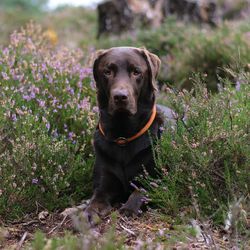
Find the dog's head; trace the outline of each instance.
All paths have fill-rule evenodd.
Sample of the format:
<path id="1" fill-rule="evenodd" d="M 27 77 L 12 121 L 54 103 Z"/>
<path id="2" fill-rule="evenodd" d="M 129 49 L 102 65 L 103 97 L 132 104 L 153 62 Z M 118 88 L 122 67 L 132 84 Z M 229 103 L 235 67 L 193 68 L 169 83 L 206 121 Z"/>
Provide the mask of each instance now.
<path id="1" fill-rule="evenodd" d="M 101 109 L 106 109 L 111 116 L 117 113 L 126 113 L 130 115 L 136 114 L 138 109 L 138 105 L 147 105 L 154 103 L 156 86 L 155 80 L 160 67 L 160 60 L 157 56 L 142 48 L 126 47 L 116 47 L 106 50 L 101 50 L 96 53 L 96 58 L 94 62 L 93 71 L 97 89 L 98 103 Z"/>

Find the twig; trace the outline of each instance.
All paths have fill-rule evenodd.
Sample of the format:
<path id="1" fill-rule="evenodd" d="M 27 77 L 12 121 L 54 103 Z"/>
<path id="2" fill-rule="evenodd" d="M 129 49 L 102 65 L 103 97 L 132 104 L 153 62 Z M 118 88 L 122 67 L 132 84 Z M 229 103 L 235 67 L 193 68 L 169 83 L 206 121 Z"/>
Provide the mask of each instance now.
<path id="1" fill-rule="evenodd" d="M 212 232 L 207 224 L 202 219 L 198 203 L 193 192 L 192 186 L 189 187 L 189 188 L 194 208 L 195 211 L 198 219 L 203 228 L 202 229 L 201 234 L 204 240 L 205 244 L 212 248 L 213 249 L 218 249 L 217 245 L 216 245 L 213 237 Z"/>
<path id="2" fill-rule="evenodd" d="M 64 216 L 63 220 L 56 226 L 49 231 L 48 234 L 49 235 L 53 233 L 56 229 L 62 226 L 68 216 L 67 214 L 66 216 Z"/>
<path id="3" fill-rule="evenodd" d="M 136 234 L 131 230 L 127 228 L 120 223 L 117 224 L 123 229 L 130 234 L 134 236 L 136 236 Z"/>
<path id="4" fill-rule="evenodd" d="M 40 222 L 37 220 L 31 220 L 31 221 L 20 223 L 22 226 L 28 226 L 32 224 Z"/>
<path id="5" fill-rule="evenodd" d="M 15 249 L 20 250 L 27 236 L 28 232 L 26 231 L 23 235 L 21 239 L 18 244 L 17 248 Z"/>

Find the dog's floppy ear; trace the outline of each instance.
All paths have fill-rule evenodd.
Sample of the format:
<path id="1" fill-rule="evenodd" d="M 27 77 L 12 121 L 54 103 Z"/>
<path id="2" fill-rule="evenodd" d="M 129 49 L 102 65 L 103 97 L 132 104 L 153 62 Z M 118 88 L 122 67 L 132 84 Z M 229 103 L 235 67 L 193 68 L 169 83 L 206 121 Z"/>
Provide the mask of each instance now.
<path id="1" fill-rule="evenodd" d="M 157 90 L 156 79 L 158 75 L 160 69 L 161 63 L 161 61 L 158 56 L 150 52 L 145 48 L 140 48 L 140 51 L 144 57 L 148 65 L 150 73 L 150 80 L 152 84 L 153 89 L 156 90 Z"/>
<path id="2" fill-rule="evenodd" d="M 101 50 L 96 51 L 94 57 L 93 69 L 93 73 L 95 81 L 97 81 L 98 80 L 97 69 L 99 61 L 101 58 L 101 57 L 105 55 L 108 50 L 101 49 Z"/>

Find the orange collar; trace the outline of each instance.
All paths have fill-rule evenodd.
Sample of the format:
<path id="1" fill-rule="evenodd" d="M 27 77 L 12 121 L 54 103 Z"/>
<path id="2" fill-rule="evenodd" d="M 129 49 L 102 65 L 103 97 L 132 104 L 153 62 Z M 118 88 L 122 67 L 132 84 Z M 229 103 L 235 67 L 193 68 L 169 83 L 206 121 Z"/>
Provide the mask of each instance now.
<path id="1" fill-rule="evenodd" d="M 115 143 L 122 146 L 136 139 L 142 135 L 149 129 L 153 122 L 156 116 L 156 105 L 154 105 L 152 110 L 152 114 L 151 114 L 150 118 L 144 127 L 137 133 L 133 136 L 129 138 L 121 137 L 118 138 L 114 140 Z M 105 135 L 104 131 L 100 122 L 99 121 L 98 127 L 102 135 L 105 137 Z"/>

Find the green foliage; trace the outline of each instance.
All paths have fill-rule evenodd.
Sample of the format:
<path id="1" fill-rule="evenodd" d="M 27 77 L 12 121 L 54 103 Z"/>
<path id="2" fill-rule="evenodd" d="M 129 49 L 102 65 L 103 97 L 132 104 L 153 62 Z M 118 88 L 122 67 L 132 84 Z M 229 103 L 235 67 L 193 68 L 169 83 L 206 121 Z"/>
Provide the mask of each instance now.
<path id="1" fill-rule="evenodd" d="M 175 214 L 179 212 L 185 207 L 193 207 L 194 211 L 199 216 L 212 218 L 214 222 L 221 223 L 229 205 L 235 198 L 246 197 L 249 193 L 250 189 L 249 185 L 250 181 L 250 142 L 249 132 L 250 124 L 250 74 L 243 72 L 237 75 L 238 82 L 237 89 L 230 86 L 231 82 L 227 80 L 220 83 L 225 85 L 218 94 L 211 95 L 204 86 L 205 79 L 195 78 L 195 87 L 192 93 L 186 91 L 178 92 L 168 89 L 167 98 L 163 97 L 162 102 L 166 103 L 175 110 L 176 114 L 177 127 L 174 131 L 167 127 L 156 149 L 158 157 L 157 164 L 162 169 L 162 179 L 157 182 L 158 188 L 151 188 L 151 196 L 154 204 L 162 209 L 164 213 Z"/>
<path id="2" fill-rule="evenodd" d="M 73 235 L 68 233 L 64 237 L 60 238 L 55 237 L 52 239 L 47 240 L 44 234 L 38 231 L 35 235 L 32 243 L 31 246 L 33 250 L 44 250 L 42 249 L 54 250 L 58 249 L 73 250 L 81 249 L 80 244 L 80 242 L 75 235 L 74 237 Z M 29 247 L 26 249 L 30 249 Z"/>

